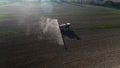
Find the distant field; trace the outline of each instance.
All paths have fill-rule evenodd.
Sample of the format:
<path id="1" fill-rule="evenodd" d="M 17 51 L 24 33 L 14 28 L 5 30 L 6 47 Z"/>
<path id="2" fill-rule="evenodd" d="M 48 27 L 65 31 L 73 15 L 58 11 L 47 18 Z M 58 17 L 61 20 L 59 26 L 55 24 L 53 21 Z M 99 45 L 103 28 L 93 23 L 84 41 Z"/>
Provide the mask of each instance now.
<path id="1" fill-rule="evenodd" d="M 108 25 L 106 24 L 106 22 L 105 22 L 105 25 L 103 24 L 102 25 L 97 25 L 97 24 L 96 25 L 92 25 L 92 23 L 95 24 L 94 22 L 97 22 L 98 23 L 98 21 L 96 21 L 98 19 L 98 20 L 102 21 L 99 24 L 104 23 L 104 22 L 102 22 L 103 21 L 102 18 L 105 20 L 110 21 L 111 20 L 111 17 L 113 15 L 114 17 L 115 15 L 119 17 L 120 14 L 120 10 L 114 9 L 108 7 L 103 7 L 103 6 L 92 6 L 92 5 L 75 6 L 75 5 L 72 5 L 71 6 L 69 4 L 63 4 L 62 6 L 61 4 L 54 4 L 52 5 L 52 3 L 48 5 L 48 4 L 43 4 L 43 6 L 39 4 L 36 5 L 32 5 L 32 6 L 31 5 L 27 5 L 32 7 L 29 7 L 28 8 L 23 6 L 27 6 L 25 4 L 20 4 L 20 3 L 13 3 L 13 4 L 8 4 L 8 5 L 1 6 L 0 9 L 2 9 L 2 10 L 0 10 L 0 21 L 7 20 L 8 18 L 12 18 L 12 17 L 18 17 L 18 16 L 21 16 L 21 17 L 27 14 L 30 14 L 31 15 L 32 14 L 32 15 L 36 15 L 40 17 L 42 16 L 45 16 L 45 17 L 61 17 L 61 18 L 65 18 L 65 17 L 69 19 L 68 21 L 70 20 L 70 22 L 73 22 L 74 25 L 74 21 L 75 23 L 79 23 L 80 27 L 75 27 L 73 29 L 107 29 L 108 28 L 110 29 L 110 28 L 119 28 L 120 25 L 119 23 L 118 24 L 116 24 L 117 22 L 116 23 L 115 22 L 111 24 L 111 23 L 110 24 L 108 23 Z M 25 13 L 23 13 L 21 14 L 22 11 L 24 11 L 22 10 L 22 11 L 19 11 L 20 12 L 20 14 L 18 13 L 18 11 L 17 12 L 15 8 L 17 8 L 18 10 L 20 10 L 22 6 L 24 9 L 28 9 L 28 10 L 25 10 Z M 105 17 L 103 16 L 103 17 L 101 17 L 101 15 L 112 15 L 110 17 L 108 16 L 108 17 Z M 98 15 L 97 19 L 95 19 L 95 21 L 92 20 L 92 19 L 94 19 L 93 17 L 96 17 Z M 43 12 L 43 10 L 46 10 L 51 12 Z M 89 22 L 89 21 L 91 22 L 91 26 L 90 23 L 89 23 L 89 26 L 87 26 L 88 25 L 87 22 Z M 74 19 L 71 19 L 71 17 L 73 17 L 74 16 Z M 84 19 L 79 19 L 79 16 L 80 18 L 84 18 Z M 12 8 L 14 8 L 13 11 L 11 10 Z M 49 8 L 49 5 L 51 5 L 51 7 Z M 5 9 L 5 8 L 9 8 L 9 9 Z M 43 9 L 41 13 L 41 9 Z M 93 17 L 91 17 L 92 15 Z M 100 18 L 98 18 L 100 16 Z M 83 22 L 83 24 L 81 24 Z M 86 24 L 84 22 L 86 22 Z M 85 25 L 83 25 L 84 23 Z M 83 26 L 81 27 L 81 25 Z M 76 17 L 76 20 L 75 17 Z M 89 19 L 92 18 L 92 19 Z M 119 19 L 116 20 L 116 21 Z M 38 6 L 36 7 L 36 6 Z M 44 6 L 44 8 L 43 7 Z M 96 9 L 94 10 L 94 9 Z M 35 10 L 33 11 L 33 10 Z M 38 12 L 38 11 L 40 11 Z M 88 18 L 88 17 L 90 17 Z M 92 20 L 92 22 L 91 21 Z M 11 8 L 11 9 L 10 8 Z M 48 9 L 49 8 L 49 9 Z M 4 9 L 4 10 L 3 10 Z M 15 10 L 15 11 L 14 10 Z M 29 11 L 30 11 L 30 12 Z M 36 12 L 37 11 L 37 12 Z M 40 13 L 39 13 L 40 12 Z M 115 18 L 114 18 L 115 19 Z"/>

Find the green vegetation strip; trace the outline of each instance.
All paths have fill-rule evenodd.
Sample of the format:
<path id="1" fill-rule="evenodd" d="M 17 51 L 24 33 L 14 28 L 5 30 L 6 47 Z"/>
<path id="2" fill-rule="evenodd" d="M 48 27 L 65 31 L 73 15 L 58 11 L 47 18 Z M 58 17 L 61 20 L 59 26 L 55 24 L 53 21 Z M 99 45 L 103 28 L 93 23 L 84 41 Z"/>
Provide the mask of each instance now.
<path id="1" fill-rule="evenodd" d="M 112 14 L 115 14 L 120 15 L 120 10 L 114 10 L 116 11 L 111 11 Z"/>
<path id="2" fill-rule="evenodd" d="M 2 14 L 0 14 L 0 21 L 5 18 L 6 15 Z"/>
<path id="3" fill-rule="evenodd" d="M 90 30 L 103 29 L 111 29 L 116 28 L 120 28 L 120 25 L 103 25 L 99 26 L 94 26 L 82 27 L 73 28 L 73 29 L 78 30 Z"/>
<path id="4" fill-rule="evenodd" d="M 74 27 L 71 29 L 78 30 L 90 30 L 103 29 L 107 29 L 120 28 L 120 25 L 102 25 L 100 26 L 94 26 L 82 27 Z M 0 30 L 0 35 L 12 35 L 22 32 L 26 32 L 23 30 Z"/>
<path id="5" fill-rule="evenodd" d="M 120 15 L 120 11 L 116 10 L 118 11 L 114 10 L 116 11 L 103 12 L 74 12 L 62 13 L 44 13 L 39 15 L 42 16 L 77 16 L 84 15 L 88 15 L 101 14 L 115 14 Z"/>
<path id="6" fill-rule="evenodd" d="M 115 11 L 103 12 L 80 12 L 76 11 L 64 13 L 43 13 L 38 15 L 41 16 L 81 16 L 82 14 L 82 16 L 86 15 L 90 15 L 103 14 L 115 14 L 120 15 L 120 11 L 118 10 L 113 10 Z M 0 13 L 0 20 L 5 19 L 3 18 L 8 17 L 6 16 L 10 14 L 4 14 Z M 14 14 L 10 16 L 22 16 L 22 13 L 21 15 L 17 14 Z M 24 16 L 24 15 L 23 14 L 23 16 Z"/>

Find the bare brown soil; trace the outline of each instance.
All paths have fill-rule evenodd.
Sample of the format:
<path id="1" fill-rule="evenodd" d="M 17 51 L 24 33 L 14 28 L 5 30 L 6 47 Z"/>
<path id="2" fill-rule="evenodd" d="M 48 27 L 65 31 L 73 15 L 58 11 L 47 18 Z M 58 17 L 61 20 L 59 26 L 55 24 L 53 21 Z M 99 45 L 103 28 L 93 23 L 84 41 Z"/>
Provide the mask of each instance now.
<path id="1" fill-rule="evenodd" d="M 22 26 L 18 27 L 18 20 L 16 17 L 8 16 L 8 18 L 7 18 L 1 22 L 0 23 L 0 30 L 7 30 L 18 31 L 17 33 L 13 34 L 14 33 L 8 34 L 0 35 L 0 68 L 119 68 L 120 62 L 120 29 L 106 29 L 86 30 L 73 30 L 80 38 L 80 40 L 72 39 L 66 36 L 65 37 L 65 42 L 68 49 L 69 50 L 65 50 L 63 46 L 60 46 L 55 43 L 52 42 L 52 41 L 44 39 L 45 40 L 41 40 L 37 38 L 37 34 L 26 35 L 24 29 L 25 31 L 25 24 L 22 28 Z M 92 26 L 95 25 L 102 25 L 119 24 L 120 20 L 119 19 L 120 15 L 104 14 L 102 15 L 97 15 L 71 16 L 53 16 L 50 18 L 57 18 L 60 23 L 69 22 L 73 23 L 72 27 Z M 97 9 L 99 9 L 98 12 L 104 11 L 108 11 L 107 10 L 100 8 L 94 8 L 94 9 L 82 7 L 80 9 L 84 11 L 97 11 Z M 32 18 L 33 16 L 32 17 L 28 17 L 25 21 L 30 23 L 27 24 L 33 25 L 34 23 L 28 20 L 36 21 L 31 19 L 35 19 L 37 18 Z M 60 10 L 58 11 L 61 12 L 65 10 Z"/>

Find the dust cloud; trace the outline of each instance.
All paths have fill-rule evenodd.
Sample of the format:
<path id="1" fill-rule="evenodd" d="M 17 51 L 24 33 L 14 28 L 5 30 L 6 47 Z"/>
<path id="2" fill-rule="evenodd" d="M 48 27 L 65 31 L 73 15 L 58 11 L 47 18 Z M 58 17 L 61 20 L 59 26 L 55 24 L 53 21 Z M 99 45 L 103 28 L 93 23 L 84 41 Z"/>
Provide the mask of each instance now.
<path id="1" fill-rule="evenodd" d="M 36 35 L 36 38 L 40 40 L 46 40 L 57 43 L 60 45 L 64 45 L 61 33 L 59 26 L 59 24 L 57 20 L 58 19 L 53 19 L 44 17 L 40 17 L 39 20 L 35 20 L 34 18 L 36 17 L 33 18 L 28 21 L 26 20 L 28 19 L 24 19 L 24 23 L 22 20 L 22 22 L 19 26 L 19 27 L 23 27 L 25 30 L 26 36 L 32 35 Z"/>
<path id="2" fill-rule="evenodd" d="M 13 5 L 11 4 L 7 6 L 4 6 L 2 10 L 3 11 L 8 14 L 6 16 L 6 20 L 7 18 L 6 22 L 8 23 L 10 28 L 23 30 L 24 31 L 24 35 L 29 36 L 34 36 L 37 38 L 35 39 L 42 40 L 46 40 L 46 42 L 54 42 L 61 45 L 64 45 L 62 38 L 62 36 L 59 28 L 59 24 L 57 20 L 58 19 L 53 19 L 49 17 L 45 16 L 47 17 L 42 16 L 43 12 L 45 14 L 46 12 L 46 14 L 50 13 L 49 14 L 53 12 L 53 4 L 50 2 L 44 2 L 40 4 L 33 3 L 19 4 L 15 5 L 14 3 Z M 13 26 L 10 27 L 10 25 L 11 25 Z M 9 23 L 10 22 L 12 23 Z"/>
<path id="3" fill-rule="evenodd" d="M 36 8 L 36 5 L 22 5 L 24 6 L 19 6 L 19 9 L 15 9 L 18 11 L 16 12 L 17 16 L 15 17 L 17 20 L 17 24 L 18 22 L 17 26 L 25 31 L 25 35 L 28 36 L 30 36 L 35 35 L 36 37 L 36 39 L 41 40 L 46 40 L 46 42 L 48 41 L 56 43 L 60 45 L 64 45 L 64 44 L 61 33 L 59 26 L 59 24 L 57 20 L 58 19 L 52 19 L 48 17 L 41 16 L 38 14 L 40 14 L 45 11 L 47 11 L 44 13 L 48 13 L 48 10 L 50 10 L 49 14 L 50 13 L 52 9 L 51 9 L 46 10 L 46 7 L 43 11 L 43 7 L 41 10 L 40 8 L 42 7 L 38 8 L 40 9 Z M 51 8 L 51 6 L 49 7 Z M 23 8 L 20 8 L 21 7 Z"/>

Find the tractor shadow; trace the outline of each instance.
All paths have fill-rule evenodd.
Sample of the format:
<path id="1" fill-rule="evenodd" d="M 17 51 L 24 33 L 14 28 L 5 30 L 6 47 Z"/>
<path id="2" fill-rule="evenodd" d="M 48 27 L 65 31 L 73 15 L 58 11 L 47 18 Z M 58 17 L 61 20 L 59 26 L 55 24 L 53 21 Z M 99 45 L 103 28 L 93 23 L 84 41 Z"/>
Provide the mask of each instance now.
<path id="1" fill-rule="evenodd" d="M 73 39 L 80 40 L 80 37 L 72 30 L 68 30 L 62 29 L 61 32 L 64 37 L 69 37 L 67 38 Z"/>

